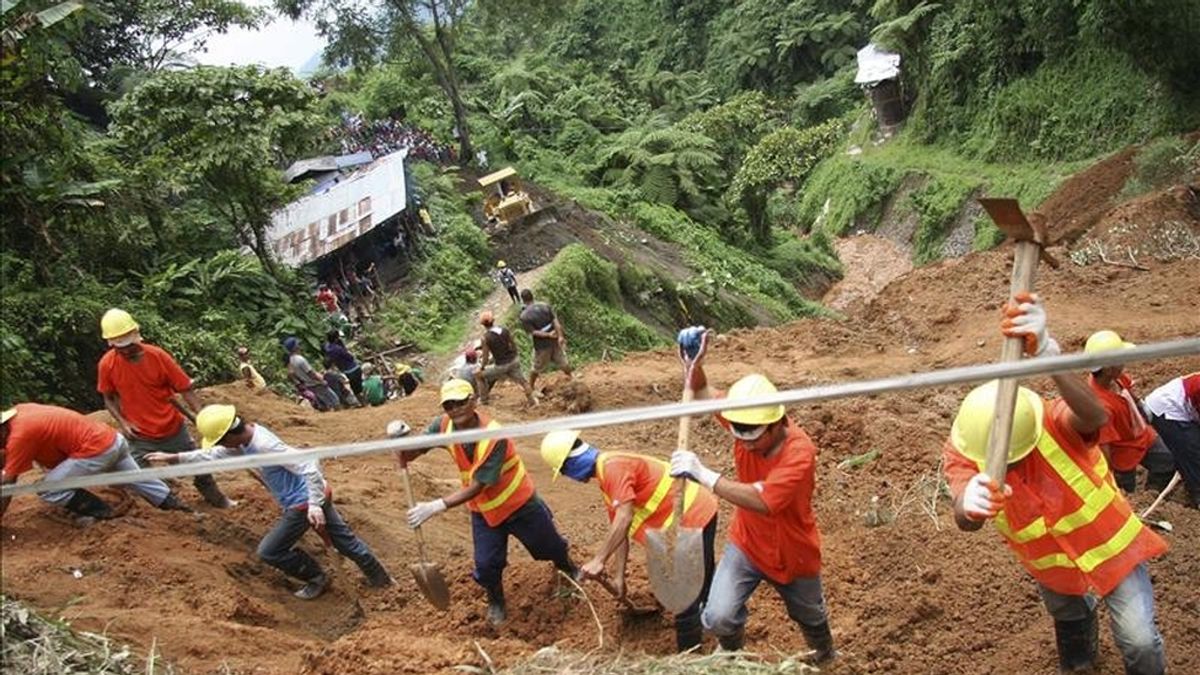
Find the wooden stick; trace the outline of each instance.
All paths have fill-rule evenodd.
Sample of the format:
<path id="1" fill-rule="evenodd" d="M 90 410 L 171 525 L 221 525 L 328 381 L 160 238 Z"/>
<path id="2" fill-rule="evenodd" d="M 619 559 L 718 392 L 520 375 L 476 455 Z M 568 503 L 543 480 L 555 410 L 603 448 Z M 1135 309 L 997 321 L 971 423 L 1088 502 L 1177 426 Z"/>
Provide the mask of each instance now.
<path id="1" fill-rule="evenodd" d="M 1173 492 L 1182 480 L 1182 474 L 1177 470 L 1168 485 L 1160 492 L 1158 496 L 1152 504 L 1140 514 L 1140 518 L 1144 520 L 1155 510 L 1159 507 L 1164 500 Z"/>

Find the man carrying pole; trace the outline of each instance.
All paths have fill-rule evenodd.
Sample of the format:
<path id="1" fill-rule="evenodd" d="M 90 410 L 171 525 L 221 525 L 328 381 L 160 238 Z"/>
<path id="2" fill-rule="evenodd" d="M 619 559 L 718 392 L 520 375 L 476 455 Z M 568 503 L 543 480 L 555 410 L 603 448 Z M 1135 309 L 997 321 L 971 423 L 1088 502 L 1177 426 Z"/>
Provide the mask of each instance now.
<path id="1" fill-rule="evenodd" d="M 579 569 L 582 579 L 604 578 L 606 561 L 616 555 L 613 585 L 621 599 L 625 594 L 625 573 L 631 537 L 640 544 L 644 544 L 647 530 L 665 528 L 672 518 L 675 498 L 668 462 L 633 453 L 603 452 L 582 440 L 578 430 L 561 430 L 546 435 L 541 446 L 541 457 L 552 470 L 555 481 L 560 473 L 578 482 L 585 483 L 596 477 L 611 523 L 607 536 L 594 557 Z M 694 603 L 675 617 L 677 649 L 682 652 L 699 645 L 703 639 L 700 612 L 712 581 L 715 565 L 715 543 L 718 503 L 712 493 L 690 482 L 684 500 L 683 526 L 703 529 L 704 585 Z"/>
<path id="2" fill-rule="evenodd" d="M 1035 581 L 1054 621 L 1060 668 L 1065 672 L 1092 667 L 1098 652 L 1098 629 L 1093 590 L 1109 607 L 1111 629 L 1128 674 L 1157 675 L 1165 672 L 1163 641 L 1155 625 L 1153 591 L 1145 562 L 1165 552 L 1166 543 L 1141 523 L 1115 485 L 1108 464 L 1097 446 L 1098 434 L 1107 421 L 1105 410 L 1087 383 L 1077 375 L 1064 374 L 1052 376 L 1062 399 L 1046 401 L 1029 389 L 1019 388 L 1009 440 L 1004 490 L 983 471 L 991 428 L 996 410 L 997 380 L 977 387 L 964 398 L 944 450 L 945 474 L 954 498 L 955 522 L 961 530 L 975 531 L 989 518 Z M 1005 336 L 1023 338 L 1026 356 L 1053 356 L 1061 350 L 1047 332 L 1046 314 L 1036 296 L 1021 293 L 1006 307 Z"/>
<path id="3" fill-rule="evenodd" d="M 492 624 L 498 625 L 506 619 L 506 605 L 503 587 L 503 572 L 507 564 L 508 537 L 515 536 L 535 560 L 551 560 L 557 569 L 574 576 L 576 570 L 569 557 L 568 544 L 556 529 L 551 511 L 538 495 L 512 440 L 506 437 L 476 443 L 456 444 L 446 447 L 458 467 L 462 488 L 444 497 L 418 503 L 407 511 L 407 521 L 413 529 L 450 508 L 466 504 L 470 511 L 474 552 L 473 579 L 485 589 L 488 599 L 487 617 Z M 450 379 L 442 385 L 440 396 L 443 412 L 428 425 L 426 434 L 442 434 L 471 429 L 495 429 L 501 426 L 478 409 L 474 390 L 469 382 L 459 379 Z M 397 453 L 403 467 L 432 448 Z"/>
<path id="4" fill-rule="evenodd" d="M 783 405 L 726 410 L 715 418 L 732 435 L 735 477 L 726 477 L 704 466 L 695 453 L 679 449 L 671 456 L 670 475 L 695 480 L 735 506 L 728 542 L 717 567 L 702 615 L 703 627 L 716 635 L 723 649 L 734 651 L 743 648 L 747 601 L 762 580 L 771 584 L 783 599 L 789 617 L 797 623 L 811 651 L 807 658 L 814 664 L 826 663 L 836 657 L 826 612 L 820 576 L 821 557 L 820 536 L 812 509 L 817 450 L 805 431 L 787 417 Z M 726 396 L 709 388 L 702 361 L 707 347 L 707 333 L 698 326 L 680 332 L 681 356 L 687 368 L 683 347 L 700 343 L 692 364 L 690 385 L 697 400 Z M 775 394 L 777 388 L 761 373 L 743 377 L 730 388 L 727 398 L 730 402 Z"/>
<path id="5" fill-rule="evenodd" d="M 120 309 L 109 309 L 101 319 L 101 334 L 112 348 L 101 357 L 98 366 L 97 388 L 123 436 L 132 444 L 132 457 L 142 465 L 144 455 L 151 452 L 186 452 L 195 448 L 175 398 L 176 394 L 181 394 L 190 417 L 200 410 L 201 403 L 192 388 L 193 382 L 169 353 L 156 346 L 143 343 L 139 327 L 130 314 Z M 208 504 L 218 508 L 226 508 L 233 505 L 222 492 L 211 475 L 194 476 L 193 483 Z"/>

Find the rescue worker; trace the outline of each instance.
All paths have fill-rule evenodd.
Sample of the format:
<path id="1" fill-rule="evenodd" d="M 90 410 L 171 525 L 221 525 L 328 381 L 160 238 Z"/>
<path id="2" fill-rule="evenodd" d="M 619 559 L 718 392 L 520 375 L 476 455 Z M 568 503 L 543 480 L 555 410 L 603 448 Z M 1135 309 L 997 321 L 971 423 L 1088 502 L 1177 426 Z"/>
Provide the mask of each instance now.
<path id="1" fill-rule="evenodd" d="M 1200 371 L 1169 380 L 1145 398 L 1145 407 L 1151 423 L 1172 453 L 1179 472 L 1187 489 L 1189 503 L 1194 508 L 1200 508 Z"/>
<path id="2" fill-rule="evenodd" d="M 562 325 L 550 305 L 542 302 L 535 302 L 532 290 L 526 287 L 520 294 L 523 304 L 519 319 L 523 327 L 530 333 L 533 343 L 533 362 L 529 380 L 531 388 L 535 386 L 538 375 L 546 369 L 552 361 L 570 378 L 573 372 L 566 357 L 566 340 Z"/>
<path id="3" fill-rule="evenodd" d="M 3 467 L 0 483 L 12 484 L 35 463 L 45 471 L 44 480 L 52 482 L 72 477 L 122 471 L 136 471 L 139 465 L 131 458 L 128 440 L 111 427 L 72 410 L 56 406 L 31 403 L 22 403 L 0 413 L 0 463 Z M 85 489 L 78 488 L 59 491 L 45 492 L 40 495 L 44 501 L 64 508 L 78 516 L 105 519 L 115 517 L 112 509 L 95 494 Z M 159 480 L 148 479 L 124 485 L 159 509 L 191 511 L 175 497 L 165 483 Z M 12 497 L 0 498 L 0 517 L 7 508 Z"/>
<path id="4" fill-rule="evenodd" d="M 1170 451 L 1152 427 L 1144 420 L 1136 397 L 1133 392 L 1133 381 L 1125 372 L 1122 364 L 1093 370 L 1087 381 L 1107 413 L 1108 421 L 1100 430 L 1097 441 L 1112 470 L 1117 486 L 1127 493 L 1135 492 L 1137 484 L 1136 468 L 1139 464 L 1148 470 L 1146 488 L 1159 491 L 1168 484 L 1175 471 L 1175 463 Z M 1087 341 L 1084 351 L 1090 355 L 1135 347 L 1123 340 L 1118 334 L 1110 330 L 1095 332 Z"/>
<path id="5" fill-rule="evenodd" d="M 470 511 L 474 552 L 473 579 L 486 590 L 488 601 L 487 619 L 496 626 L 507 617 L 502 578 L 507 562 L 508 537 L 515 536 L 535 560 L 551 560 L 557 569 L 574 576 L 576 570 L 569 557 L 567 541 L 557 531 L 551 511 L 538 495 L 512 440 L 504 437 L 479 443 L 454 444 L 446 448 L 458 468 L 462 487 L 447 496 L 417 504 L 407 511 L 407 521 L 413 529 L 448 509 L 466 504 Z M 442 385 L 440 399 L 444 413 L 433 419 L 426 429 L 426 434 L 441 434 L 470 429 L 497 429 L 501 426 L 477 409 L 475 396 L 470 382 L 452 378 Z M 432 448 L 398 452 L 397 456 L 403 466 Z"/>
<path id="6" fill-rule="evenodd" d="M 283 514 L 258 545 L 257 554 L 265 562 L 306 584 L 294 593 L 299 599 L 310 600 L 322 595 L 328 584 L 328 579 L 321 566 L 312 556 L 295 546 L 310 527 L 339 552 L 356 563 L 365 576 L 369 587 L 382 587 L 392 584 L 391 577 L 366 544 L 356 536 L 334 507 L 331 488 L 324 478 L 318 462 L 314 460 L 265 467 L 253 473 L 283 509 Z M 241 418 L 233 405 L 208 405 L 198 413 L 196 423 L 202 437 L 202 449 L 176 454 L 159 452 L 146 455 L 149 462 L 171 464 L 211 461 L 234 456 L 277 453 L 283 455 L 298 452 L 264 426 Z"/>
<path id="7" fill-rule="evenodd" d="M 508 294 L 514 305 L 520 304 L 520 297 L 518 291 L 518 283 L 517 278 L 513 270 L 507 266 L 505 261 L 502 260 L 497 262 L 497 278 Z"/>
<path id="8" fill-rule="evenodd" d="M 1098 652 L 1097 595 L 1108 605 L 1111 630 L 1128 674 L 1153 675 L 1165 672 L 1163 641 L 1155 625 L 1153 590 L 1145 562 L 1167 551 L 1165 542 L 1142 524 L 1116 486 L 1096 441 L 1107 420 L 1105 410 L 1090 387 L 1078 375 L 1062 374 L 1052 377 L 1062 398 L 1050 402 L 1023 386 L 1018 392 L 1003 492 L 983 470 L 998 386 L 995 381 L 976 387 L 966 396 L 954 421 L 944 452 L 945 474 L 953 495 L 956 526 L 965 531 L 979 530 L 989 518 L 1037 584 L 1044 603 L 1054 621 L 1060 670 L 1091 669 Z M 1004 335 L 1024 338 L 1026 356 L 1059 355 L 1058 343 L 1048 334 L 1045 310 L 1035 295 L 1021 294 L 1005 306 Z"/>
<path id="9" fill-rule="evenodd" d="M 662 529 L 673 519 L 674 492 L 668 462 L 639 454 L 612 452 L 603 452 L 580 438 L 580 431 L 560 430 L 546 435 L 541 446 L 541 457 L 552 470 L 555 481 L 561 474 L 583 484 L 595 477 L 611 522 L 608 534 L 593 558 L 580 567 L 580 577 L 586 580 L 604 577 L 606 563 L 615 555 L 613 583 L 620 597 L 625 597 L 626 583 L 625 574 L 631 536 L 638 544 L 644 544 L 647 529 Z M 700 612 L 712 581 L 715 565 L 715 543 L 718 503 L 713 494 L 690 482 L 686 491 L 684 516 L 680 526 L 702 530 L 705 577 L 702 589 L 693 604 L 675 617 L 677 651 L 683 652 L 701 644 L 702 634 Z"/>
<path id="10" fill-rule="evenodd" d="M 733 652 L 743 647 L 748 600 L 762 580 L 769 582 L 784 601 L 789 618 L 797 623 L 811 651 L 806 658 L 813 664 L 827 663 L 836 657 L 822 590 L 820 536 L 812 508 L 817 449 L 805 431 L 786 416 L 784 405 L 724 410 L 715 416 L 718 423 L 732 435 L 735 474 L 728 477 L 704 466 L 694 452 L 679 448 L 671 456 L 670 474 L 698 482 L 735 507 L 727 545 L 718 564 L 702 615 L 703 627 L 716 635 L 722 648 Z M 726 394 L 709 388 L 703 364 L 709 334 L 701 327 L 691 327 L 680 332 L 680 356 L 696 399 L 720 398 Z M 762 374 L 750 374 L 735 382 L 726 396 L 730 402 L 774 394 L 777 388 Z"/>
<path id="11" fill-rule="evenodd" d="M 194 382 L 169 353 L 156 346 L 144 343 L 138 325 L 129 313 L 115 308 L 107 311 L 101 319 L 101 334 L 111 347 L 101 358 L 98 365 L 97 389 L 102 395 L 106 408 L 116 422 L 121 433 L 130 443 L 132 457 L 140 464 L 144 464 L 143 455 L 152 452 L 186 452 L 196 447 L 184 423 L 183 410 L 190 418 L 201 408 L 200 400 L 192 388 Z M 227 508 L 234 505 L 222 492 L 211 475 L 194 476 L 193 483 L 208 504 L 218 508 Z M 176 401 L 176 393 L 181 395 L 186 408 Z"/>
<path id="12" fill-rule="evenodd" d="M 480 323 L 485 331 L 482 339 L 477 371 L 474 375 L 481 404 L 488 404 L 491 388 L 501 379 L 508 379 L 522 387 L 528 404 L 532 406 L 538 405 L 531 386 L 522 373 L 515 339 L 507 328 L 495 325 L 494 316 L 490 310 L 485 310 L 480 317 Z M 494 361 L 494 365 L 488 366 L 489 359 Z"/>

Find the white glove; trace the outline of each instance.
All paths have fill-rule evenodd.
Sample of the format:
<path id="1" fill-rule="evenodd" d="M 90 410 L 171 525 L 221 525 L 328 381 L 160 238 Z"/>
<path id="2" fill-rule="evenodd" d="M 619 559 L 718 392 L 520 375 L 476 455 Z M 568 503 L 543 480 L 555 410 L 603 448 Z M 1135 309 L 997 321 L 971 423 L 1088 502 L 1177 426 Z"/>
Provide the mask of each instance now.
<path id="1" fill-rule="evenodd" d="M 1039 297 L 1029 293 L 1020 293 L 1015 296 L 1014 301 L 1007 302 L 1004 308 L 1004 318 L 1001 325 L 1002 333 L 1008 337 L 1022 337 L 1025 341 L 1024 353 L 1032 357 L 1060 355 L 1061 350 L 1056 340 L 1049 336 L 1047 325 L 1047 315 Z"/>
<path id="2" fill-rule="evenodd" d="M 720 477 L 719 473 L 705 467 L 695 453 L 686 450 L 678 449 L 672 455 L 670 461 L 670 476 L 675 477 L 684 477 L 695 481 L 712 490 Z"/>
<path id="3" fill-rule="evenodd" d="M 326 523 L 326 519 L 321 504 L 313 504 L 309 503 L 307 511 L 307 520 L 312 527 L 316 529 L 321 529 L 325 527 Z"/>
<path id="4" fill-rule="evenodd" d="M 1005 498 L 1012 495 L 1011 486 L 1005 485 L 1003 493 L 998 490 L 994 481 L 984 473 L 979 473 L 972 477 L 966 486 L 962 495 L 962 509 L 967 518 L 973 521 L 980 522 L 994 517 L 1003 506 Z"/>
<path id="5" fill-rule="evenodd" d="M 444 501 L 440 498 L 432 501 L 422 502 L 418 503 L 407 511 L 407 521 L 410 527 L 415 529 L 431 518 L 445 511 L 447 507 Z"/>

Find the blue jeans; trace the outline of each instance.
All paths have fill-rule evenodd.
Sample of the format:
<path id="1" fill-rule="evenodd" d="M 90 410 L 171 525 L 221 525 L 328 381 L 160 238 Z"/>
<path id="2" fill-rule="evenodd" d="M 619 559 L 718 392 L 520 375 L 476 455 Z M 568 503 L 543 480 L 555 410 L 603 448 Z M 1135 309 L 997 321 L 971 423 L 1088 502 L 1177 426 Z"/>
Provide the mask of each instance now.
<path id="1" fill-rule="evenodd" d="M 1126 672 L 1130 675 L 1160 675 L 1165 672 L 1165 657 L 1162 637 L 1156 626 L 1153 593 L 1149 575 L 1145 563 L 1134 569 L 1118 586 L 1103 599 L 1109 611 L 1110 625 L 1115 643 L 1121 652 Z M 1059 594 L 1039 584 L 1039 589 L 1048 611 L 1056 621 L 1075 621 L 1085 619 L 1098 603 L 1092 595 L 1075 596 Z"/>
<path id="2" fill-rule="evenodd" d="M 557 568 L 569 574 L 575 572 L 569 558 L 567 541 L 557 532 L 550 509 L 536 495 L 496 527 L 490 526 L 479 512 L 471 512 L 471 518 L 475 568 L 473 572 L 474 580 L 489 591 L 497 592 L 501 590 L 503 571 L 507 564 L 508 536 L 515 536 L 535 560 L 551 560 Z"/>
<path id="3" fill-rule="evenodd" d="M 748 618 L 746 603 L 760 583 L 765 580 L 772 585 L 783 600 L 789 617 L 795 622 L 808 626 L 819 626 L 827 621 L 820 576 L 799 577 L 786 584 L 777 583 L 765 577 L 735 544 L 727 543 L 724 553 L 718 564 L 709 594 L 702 615 L 702 623 L 705 629 L 720 637 L 733 636 L 742 630 Z"/>
<path id="4" fill-rule="evenodd" d="M 260 542 L 256 553 L 262 560 L 294 578 L 308 582 L 323 573 L 320 564 L 305 551 L 295 548 L 295 544 L 299 541 L 310 527 L 305 510 L 290 508 L 285 510 L 275 525 Z M 330 500 L 326 499 L 322 508 L 326 519 L 325 529 L 335 549 L 353 561 L 368 576 L 378 563 L 369 548 L 351 529 L 340 516 Z"/>
<path id="5" fill-rule="evenodd" d="M 71 477 L 123 471 L 137 471 L 139 467 L 130 454 L 130 445 L 122 435 L 118 434 L 113 444 L 101 454 L 86 458 L 67 458 L 46 473 L 45 480 L 56 481 Z M 121 486 L 131 489 L 153 505 L 160 506 L 170 492 L 168 487 L 163 481 L 155 479 L 125 484 Z M 45 501 L 62 507 L 75 495 L 75 490 L 45 492 L 40 497 Z"/>

